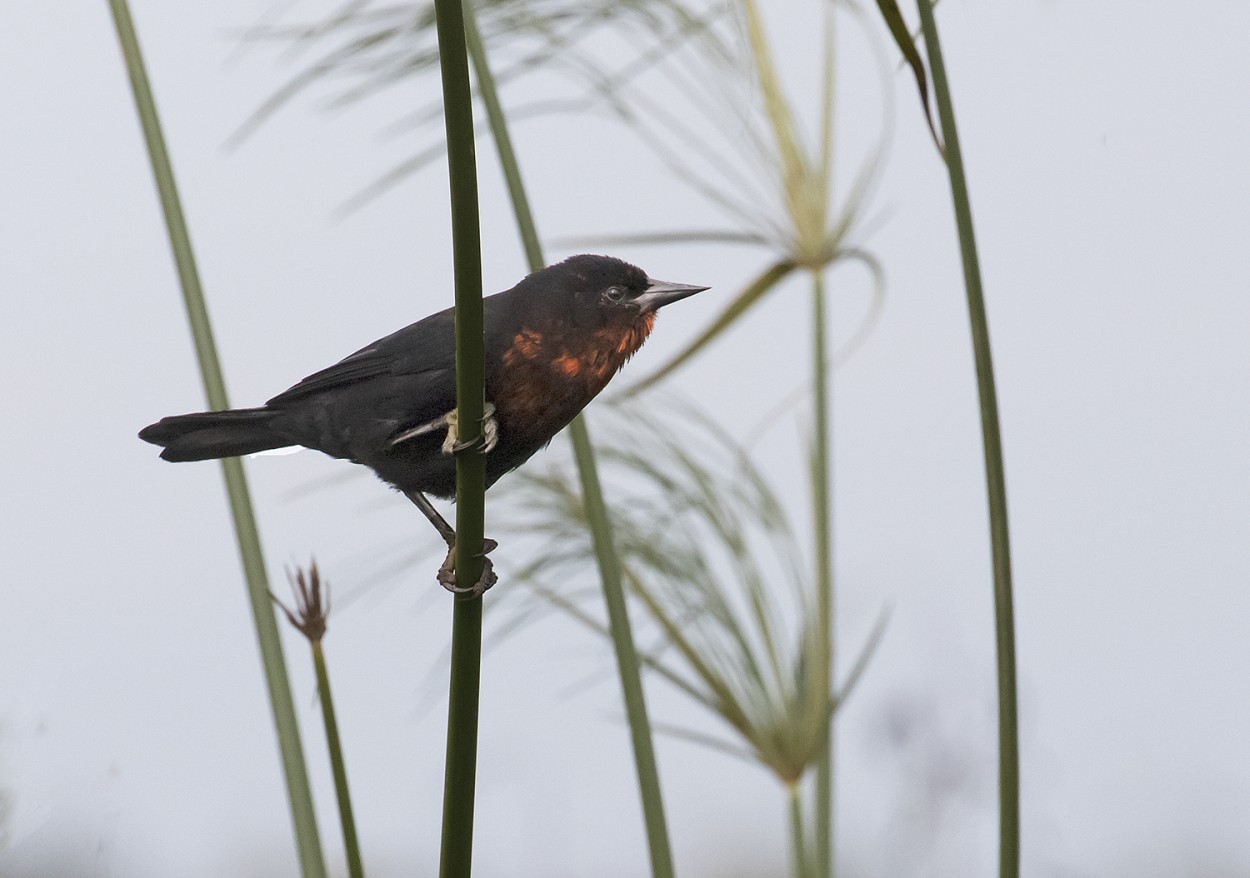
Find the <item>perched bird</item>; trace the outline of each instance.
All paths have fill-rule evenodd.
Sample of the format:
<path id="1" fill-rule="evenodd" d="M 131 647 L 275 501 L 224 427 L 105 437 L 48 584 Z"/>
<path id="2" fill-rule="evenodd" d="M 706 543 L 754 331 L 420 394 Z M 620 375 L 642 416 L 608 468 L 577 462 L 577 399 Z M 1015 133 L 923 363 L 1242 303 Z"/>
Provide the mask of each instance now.
<path id="1" fill-rule="evenodd" d="M 388 335 L 294 385 L 260 407 L 169 416 L 141 430 L 139 438 L 162 447 L 161 457 L 172 462 L 214 459 L 291 446 L 303 446 L 364 465 L 415 502 L 451 544 L 455 535 L 423 495 L 449 498 L 455 493 L 454 453 L 463 449 L 457 435 L 454 369 L 454 309 L 447 309 Z M 608 256 L 578 255 L 529 275 L 511 289 L 484 299 L 486 420 L 482 431 L 487 487 L 539 451 L 592 400 L 647 339 L 659 308 L 708 288 L 656 281 L 629 263 Z"/>

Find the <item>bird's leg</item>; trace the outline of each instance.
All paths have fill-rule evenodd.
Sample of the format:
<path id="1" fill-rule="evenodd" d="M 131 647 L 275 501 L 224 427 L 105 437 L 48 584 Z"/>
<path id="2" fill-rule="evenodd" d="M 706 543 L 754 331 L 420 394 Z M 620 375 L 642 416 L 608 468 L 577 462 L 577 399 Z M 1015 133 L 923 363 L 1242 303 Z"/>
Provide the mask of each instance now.
<path id="1" fill-rule="evenodd" d="M 493 570 L 493 565 L 487 555 L 497 547 L 497 542 L 491 539 L 484 539 L 482 554 L 483 566 L 481 577 L 473 586 L 461 587 L 456 582 L 454 563 L 456 532 L 421 491 L 404 491 L 405 496 L 422 512 L 442 537 L 448 548 L 447 556 L 439 569 L 437 579 L 444 588 L 454 594 L 479 597 L 497 582 L 497 577 Z"/>
<path id="2" fill-rule="evenodd" d="M 456 535 L 452 527 L 421 491 L 404 491 L 405 496 L 421 511 L 438 532 L 448 546 L 454 546 Z"/>
<path id="3" fill-rule="evenodd" d="M 438 580 L 446 589 L 456 594 L 480 596 L 497 581 L 491 561 L 485 556 L 498 545 L 494 540 L 485 539 L 482 552 L 483 568 L 480 580 L 472 587 L 459 587 L 456 582 L 454 567 L 455 531 L 420 491 L 404 491 L 405 495 L 419 508 L 439 533 L 448 547 L 446 559 L 439 569 Z M 458 411 L 454 409 L 440 418 L 407 431 L 391 441 L 391 446 L 446 425 L 447 433 L 442 448 L 443 454 L 454 454 L 470 450 L 487 453 L 495 447 L 498 439 L 498 425 L 494 417 L 495 406 L 487 401 L 483 411 L 482 428 L 477 438 L 470 442 L 459 442 Z"/>

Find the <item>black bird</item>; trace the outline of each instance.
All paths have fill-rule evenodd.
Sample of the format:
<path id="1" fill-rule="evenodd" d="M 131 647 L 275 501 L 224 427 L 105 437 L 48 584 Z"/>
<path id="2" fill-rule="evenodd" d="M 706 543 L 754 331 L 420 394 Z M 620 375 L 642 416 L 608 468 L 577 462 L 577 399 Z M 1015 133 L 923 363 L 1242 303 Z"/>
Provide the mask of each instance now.
<path id="1" fill-rule="evenodd" d="M 455 421 L 454 309 L 447 309 L 390 334 L 294 385 L 260 407 L 170 416 L 141 430 L 139 438 L 163 447 L 161 457 L 172 462 L 214 459 L 301 445 L 366 466 L 417 504 L 451 545 L 455 534 L 423 495 L 451 498 L 455 490 L 454 452 L 461 451 Z M 656 281 L 629 263 L 608 256 L 578 255 L 529 275 L 511 289 L 484 299 L 486 422 L 482 431 L 488 487 L 541 449 L 592 400 L 647 339 L 659 308 L 708 288 Z M 450 588 L 448 563 L 439 578 Z"/>

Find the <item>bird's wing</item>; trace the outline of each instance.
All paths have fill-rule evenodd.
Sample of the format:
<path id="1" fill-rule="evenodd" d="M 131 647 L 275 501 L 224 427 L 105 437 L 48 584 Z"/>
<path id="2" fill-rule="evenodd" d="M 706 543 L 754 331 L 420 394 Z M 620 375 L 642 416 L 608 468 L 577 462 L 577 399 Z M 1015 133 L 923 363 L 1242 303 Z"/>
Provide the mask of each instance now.
<path id="1" fill-rule="evenodd" d="M 375 379 L 419 375 L 426 373 L 454 372 L 454 321 L 452 309 L 432 315 L 376 341 L 329 367 L 314 373 L 268 401 L 267 405 L 276 406 L 305 399 L 332 389 L 358 384 Z"/>

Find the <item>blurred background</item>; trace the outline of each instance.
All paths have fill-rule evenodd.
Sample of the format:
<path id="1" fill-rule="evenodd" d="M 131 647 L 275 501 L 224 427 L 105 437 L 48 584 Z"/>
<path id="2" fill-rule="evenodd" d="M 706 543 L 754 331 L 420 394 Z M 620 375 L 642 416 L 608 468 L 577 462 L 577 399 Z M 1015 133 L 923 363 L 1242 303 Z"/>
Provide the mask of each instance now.
<path id="1" fill-rule="evenodd" d="M 938 11 L 969 174 L 999 380 L 1015 563 L 1020 690 L 1025 875 L 1250 876 L 1250 557 L 1249 273 L 1244 252 L 1250 191 L 1249 7 L 1219 3 L 944 0 Z M 293 875 L 296 869 L 282 780 L 218 466 L 167 466 L 134 433 L 162 415 L 201 409 L 203 398 L 151 177 L 106 3 L 6 4 L 1 31 L 0 358 L 4 428 L 0 432 L 0 875 Z M 837 859 L 843 876 L 991 876 L 996 859 L 995 710 L 991 591 L 979 426 L 961 274 L 947 181 L 924 124 L 914 85 L 870 6 L 837 17 L 837 201 L 869 160 L 880 162 L 849 239 L 883 264 L 888 286 L 879 320 L 833 378 L 839 655 L 844 668 L 886 608 L 891 620 L 860 686 L 837 717 Z M 173 157 L 233 403 L 253 405 L 373 339 L 452 303 L 445 170 L 440 158 L 360 205 L 353 199 L 429 144 L 429 132 L 404 123 L 438 96 L 436 77 L 405 77 L 346 105 L 350 77 L 312 83 L 231 149 L 226 144 L 261 106 L 320 56 L 315 46 L 246 37 L 257 25 L 316 22 L 340 7 L 326 2 L 135 3 L 132 7 Z M 434 874 L 439 836 L 449 601 L 432 579 L 441 554 L 412 508 L 360 470 L 310 452 L 247 463 L 273 583 L 314 553 L 336 592 L 327 647 L 367 868 L 372 875 Z M 555 614 L 493 639 L 488 607 L 478 802 L 477 868 L 481 875 L 637 877 L 648 868 L 630 752 L 608 643 Z M 605 248 L 660 277 L 714 288 L 666 312 L 616 389 L 664 364 L 769 260 L 750 246 L 560 245 L 565 238 L 727 225 L 716 207 L 678 179 L 641 136 L 603 111 L 520 118 L 513 130 L 548 258 Z M 768 423 L 751 450 L 806 540 L 805 406 L 776 407 L 806 386 L 808 294 L 799 281 L 782 287 L 666 383 L 740 440 Z M 688 876 L 780 876 L 787 860 L 783 792 L 765 771 L 687 741 L 659 738 L 659 759 L 679 871 Z M 491 147 L 479 148 L 486 289 L 503 290 L 527 273 Z M 770 3 L 765 21 L 796 105 L 811 92 L 819 2 Z M 340 857 L 311 674 L 302 641 L 288 630 L 288 659 L 331 863 Z M 871 278 L 851 264 L 828 274 L 835 339 L 850 340 L 872 312 Z M 716 732 L 718 723 L 654 680 L 650 711 L 662 721 Z M 559 73 L 540 70 L 504 89 L 510 106 L 570 92 Z M 590 37 L 601 58 L 623 50 L 621 36 Z M 494 601 L 509 603 L 506 544 Z M 535 463 L 568 455 L 561 437 Z"/>

